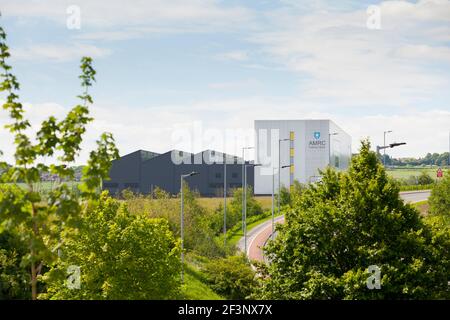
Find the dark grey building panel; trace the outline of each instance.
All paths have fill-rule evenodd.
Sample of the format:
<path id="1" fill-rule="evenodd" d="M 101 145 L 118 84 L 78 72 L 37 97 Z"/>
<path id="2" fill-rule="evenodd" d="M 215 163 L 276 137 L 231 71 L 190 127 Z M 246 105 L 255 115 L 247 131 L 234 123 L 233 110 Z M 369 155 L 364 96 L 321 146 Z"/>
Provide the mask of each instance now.
<path id="1" fill-rule="evenodd" d="M 111 194 L 116 194 L 125 189 L 129 189 L 143 194 L 147 194 L 158 187 L 172 194 L 179 194 L 180 186 L 180 179 L 181 175 L 195 171 L 200 174 L 188 178 L 184 181 L 189 185 L 190 189 L 198 191 L 202 196 L 219 196 L 223 194 L 224 170 L 224 165 L 220 160 L 224 155 L 211 150 L 204 151 L 204 156 L 200 153 L 196 155 L 176 150 L 159 155 L 154 153 L 139 151 L 125 156 L 113 162 L 113 164 L 110 174 L 111 180 L 104 183 L 104 189 L 109 189 Z M 242 187 L 242 164 L 241 159 L 237 157 L 227 156 L 227 190 Z M 254 180 L 253 167 L 247 168 L 247 185 L 254 186 Z M 230 164 L 230 159 L 235 161 Z"/>
<path id="2" fill-rule="evenodd" d="M 140 150 L 124 156 L 112 162 L 112 167 L 110 171 L 110 180 L 104 182 L 103 187 L 109 190 L 112 195 L 124 189 L 129 189 L 136 192 L 140 191 L 142 172 L 142 162 L 157 156 L 159 154 L 141 150 Z"/>

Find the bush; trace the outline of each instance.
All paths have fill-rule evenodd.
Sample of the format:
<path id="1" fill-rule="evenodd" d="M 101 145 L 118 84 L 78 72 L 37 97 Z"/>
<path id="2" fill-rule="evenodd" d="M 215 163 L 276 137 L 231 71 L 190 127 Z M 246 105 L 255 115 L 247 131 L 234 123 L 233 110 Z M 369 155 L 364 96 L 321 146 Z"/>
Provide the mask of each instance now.
<path id="1" fill-rule="evenodd" d="M 427 173 L 426 172 L 422 172 L 419 176 L 417 180 L 419 185 L 426 185 L 433 184 L 435 182 L 433 178 Z"/>
<path id="2" fill-rule="evenodd" d="M 73 235 L 66 235 L 63 239 L 62 256 L 46 275 L 44 279 L 48 286 L 47 294 L 42 295 L 40 299 L 169 299 L 177 296 L 180 288 L 180 275 L 181 269 L 179 244 L 171 233 L 167 222 L 163 219 L 151 219 L 142 215 L 134 215 L 129 213 L 126 206 L 103 193 L 98 204 L 91 204 L 83 215 L 79 232 Z M 69 289 L 66 283 L 68 266 L 76 266 L 80 268 L 81 274 L 81 285 L 79 289 Z"/>
<path id="3" fill-rule="evenodd" d="M 216 236 L 222 231 L 223 223 L 223 217 L 222 212 L 216 212 L 205 208 L 200 205 L 198 201 L 199 194 L 189 189 L 185 183 L 183 191 L 184 195 L 184 204 L 185 250 L 192 251 L 211 257 L 223 256 L 224 252 L 216 241 Z M 138 215 L 144 215 L 151 218 L 163 218 L 167 220 L 171 230 L 177 238 L 180 236 L 180 197 L 176 198 L 172 197 L 166 192 L 160 189 L 155 189 L 152 195 L 146 197 L 139 194 L 127 194 L 125 201 L 130 213 Z"/>
<path id="4" fill-rule="evenodd" d="M 291 201 L 291 195 L 289 189 L 283 186 L 282 186 L 280 190 L 280 206 L 283 206 L 290 205 Z M 275 201 L 277 201 L 276 194 L 275 196 Z"/>
<path id="5" fill-rule="evenodd" d="M 245 256 L 230 256 L 226 258 L 217 259 L 207 263 L 203 270 L 210 285 L 215 292 L 229 299 L 237 299 L 241 300 L 250 296 L 253 292 L 256 286 L 255 275 Z"/>
<path id="6" fill-rule="evenodd" d="M 430 184 L 428 185 L 400 185 L 399 187 L 400 191 L 404 192 L 409 191 L 413 191 L 428 190 L 432 189 L 435 185 L 436 184 Z"/>
<path id="7" fill-rule="evenodd" d="M 11 232 L 6 231 L 0 234 L 0 300 L 25 299 L 29 299 L 30 295 L 29 276 L 28 271 L 29 265 L 21 265 L 21 256 L 26 255 L 27 248 L 17 235 Z"/>
<path id="8" fill-rule="evenodd" d="M 430 213 L 438 215 L 442 215 L 450 219 L 450 174 L 446 174 L 444 178 L 438 183 L 433 187 L 430 198 L 429 197 Z"/>
<path id="9" fill-rule="evenodd" d="M 243 188 L 238 188 L 233 190 L 233 197 L 230 203 L 227 207 L 227 229 L 231 228 L 242 221 L 242 210 Z M 259 202 L 255 199 L 252 188 L 248 186 L 247 191 L 247 218 L 254 216 L 260 215 L 263 213 L 263 209 Z"/>

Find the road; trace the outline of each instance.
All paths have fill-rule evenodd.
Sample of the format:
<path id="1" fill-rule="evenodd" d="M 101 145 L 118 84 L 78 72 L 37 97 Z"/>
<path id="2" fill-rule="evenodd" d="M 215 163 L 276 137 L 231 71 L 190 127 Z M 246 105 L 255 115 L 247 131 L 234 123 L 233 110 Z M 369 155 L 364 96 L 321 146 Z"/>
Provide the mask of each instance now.
<path id="1" fill-rule="evenodd" d="M 264 258 L 262 248 L 271 237 L 272 229 L 272 220 L 269 220 L 255 227 L 247 233 L 247 254 L 250 260 L 264 261 Z M 417 191 L 401 192 L 400 195 L 403 200 L 408 203 L 412 203 L 419 202 L 427 200 L 431 193 L 431 190 L 425 190 L 423 191 Z M 240 251 L 244 251 L 244 238 L 241 238 L 238 243 L 238 247 Z M 284 216 L 280 216 L 275 219 L 275 223 L 284 223 Z"/>

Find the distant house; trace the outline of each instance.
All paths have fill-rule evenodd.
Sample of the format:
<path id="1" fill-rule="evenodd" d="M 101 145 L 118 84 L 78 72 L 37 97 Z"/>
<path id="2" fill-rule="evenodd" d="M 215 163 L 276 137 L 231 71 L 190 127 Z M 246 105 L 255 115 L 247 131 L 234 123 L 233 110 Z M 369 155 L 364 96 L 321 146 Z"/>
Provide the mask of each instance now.
<path id="1" fill-rule="evenodd" d="M 191 189 L 197 191 L 203 196 L 223 196 L 224 178 L 224 158 L 226 158 L 227 184 L 228 193 L 231 189 L 242 187 L 242 175 L 243 169 L 242 158 L 225 154 L 212 150 L 208 150 L 195 154 L 182 151 L 174 150 L 161 154 L 142 150 L 138 150 L 113 161 L 109 180 L 103 183 L 103 189 L 109 190 L 110 194 L 115 195 L 126 189 L 137 193 L 148 194 L 158 187 L 172 194 L 177 194 L 180 190 L 180 176 L 194 171 L 200 173 L 185 180 Z M 253 187 L 254 183 L 253 166 L 247 166 L 247 184 Z"/>

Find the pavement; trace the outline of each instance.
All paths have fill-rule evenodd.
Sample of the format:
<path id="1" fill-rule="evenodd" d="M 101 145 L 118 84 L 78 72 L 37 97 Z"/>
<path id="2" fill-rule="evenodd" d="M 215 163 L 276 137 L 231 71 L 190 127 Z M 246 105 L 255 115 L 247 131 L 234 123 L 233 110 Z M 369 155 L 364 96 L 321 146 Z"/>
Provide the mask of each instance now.
<path id="1" fill-rule="evenodd" d="M 268 240 L 270 240 L 272 232 L 272 220 L 270 219 L 255 227 L 247 233 L 247 255 L 250 260 L 264 261 L 264 257 L 262 248 L 264 247 Z M 431 193 L 431 190 L 424 190 L 422 191 L 415 191 L 401 192 L 400 196 L 404 201 L 408 203 L 412 203 L 419 202 L 427 200 Z M 240 251 L 244 251 L 244 238 L 241 238 L 237 244 Z M 284 223 L 284 216 L 280 216 L 275 218 L 275 223 Z"/>

